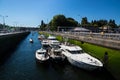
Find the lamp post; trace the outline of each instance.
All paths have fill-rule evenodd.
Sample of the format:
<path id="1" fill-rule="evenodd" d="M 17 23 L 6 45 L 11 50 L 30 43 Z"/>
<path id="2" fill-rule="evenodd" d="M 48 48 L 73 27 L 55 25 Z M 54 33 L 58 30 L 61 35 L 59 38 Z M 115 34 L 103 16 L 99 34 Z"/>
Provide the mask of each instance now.
<path id="1" fill-rule="evenodd" d="M 18 22 L 12 22 L 14 23 L 14 27 L 17 27 Z"/>
<path id="2" fill-rule="evenodd" d="M 47 19 L 47 31 L 50 31 L 49 23 L 48 22 L 48 17 Z"/>
<path id="3" fill-rule="evenodd" d="M 3 19 L 3 28 L 5 28 L 5 17 L 9 17 L 7 16 L 0 15 Z"/>

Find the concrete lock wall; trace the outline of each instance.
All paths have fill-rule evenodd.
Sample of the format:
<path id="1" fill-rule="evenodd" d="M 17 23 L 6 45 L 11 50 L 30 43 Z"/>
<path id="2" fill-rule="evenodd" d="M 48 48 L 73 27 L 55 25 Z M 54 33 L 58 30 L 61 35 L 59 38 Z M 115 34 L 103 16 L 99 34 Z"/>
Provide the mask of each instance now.
<path id="1" fill-rule="evenodd" d="M 2 35 L 0 37 L 0 59 L 1 59 L 5 56 L 9 54 L 10 54 L 11 50 L 12 52 L 20 42 L 22 40 L 30 33 L 28 32 L 19 32 L 21 33 L 17 33 Z"/>
<path id="2" fill-rule="evenodd" d="M 85 42 L 95 44 L 96 45 L 100 45 L 101 46 L 110 48 L 120 50 L 120 41 L 118 40 L 105 39 L 101 37 L 101 38 L 92 37 L 83 35 L 78 35 L 69 33 L 65 33 L 53 32 L 47 32 L 45 33 L 51 34 L 58 35 L 72 39 L 75 39 L 76 40 Z M 85 34 L 85 33 L 84 32 L 84 34 Z"/>

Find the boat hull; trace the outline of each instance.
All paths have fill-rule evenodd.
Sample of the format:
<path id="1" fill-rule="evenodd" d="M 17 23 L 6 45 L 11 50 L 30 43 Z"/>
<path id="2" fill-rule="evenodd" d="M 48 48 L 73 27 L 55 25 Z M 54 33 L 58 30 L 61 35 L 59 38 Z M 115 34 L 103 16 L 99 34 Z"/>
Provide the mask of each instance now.
<path id="1" fill-rule="evenodd" d="M 49 62 L 48 58 L 47 60 L 41 60 L 36 58 L 36 61 L 43 64 L 49 63 Z"/>
<path id="2" fill-rule="evenodd" d="M 53 61 L 57 63 L 63 62 L 65 58 L 61 56 L 50 56 L 51 61 Z"/>
<path id="3" fill-rule="evenodd" d="M 91 71 L 96 70 L 96 69 L 101 68 L 101 67 L 88 64 L 83 62 L 79 62 L 74 60 L 70 58 L 67 58 L 70 63 L 75 66 L 85 70 Z"/>
<path id="4" fill-rule="evenodd" d="M 48 62 L 50 57 L 47 55 L 46 57 L 44 56 L 39 56 L 36 52 L 36 60 L 41 63 L 47 63 Z"/>
<path id="5" fill-rule="evenodd" d="M 36 61 L 40 63 L 48 63 L 49 62 L 49 58 L 47 58 L 43 60 L 39 59 L 36 57 Z"/>

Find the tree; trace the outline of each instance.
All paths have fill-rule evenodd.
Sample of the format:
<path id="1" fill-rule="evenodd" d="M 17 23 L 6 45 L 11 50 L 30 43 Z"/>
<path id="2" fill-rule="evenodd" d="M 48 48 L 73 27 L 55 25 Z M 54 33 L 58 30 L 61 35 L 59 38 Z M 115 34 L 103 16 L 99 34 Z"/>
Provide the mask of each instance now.
<path id="1" fill-rule="evenodd" d="M 65 26 L 66 24 L 66 17 L 63 15 L 55 15 L 51 21 L 50 21 L 49 25 L 52 26 L 49 28 L 53 31 L 57 30 L 57 27 L 60 26 Z"/>
<path id="2" fill-rule="evenodd" d="M 49 25 L 51 26 L 50 29 L 55 31 L 56 29 L 57 31 L 58 26 L 62 26 L 65 27 L 63 26 L 68 27 L 73 26 L 71 27 L 79 25 L 78 24 L 78 22 L 74 20 L 75 19 L 68 17 L 70 18 L 67 18 L 63 15 L 55 15 L 51 21 L 50 21 Z"/>
<path id="3" fill-rule="evenodd" d="M 54 15 L 52 22 L 52 26 L 65 26 L 66 24 L 66 17 L 63 15 L 56 15 L 55 17 Z"/>
<path id="4" fill-rule="evenodd" d="M 82 17 L 81 26 L 85 27 L 90 26 L 89 21 L 88 23 L 87 17 L 84 17 L 83 19 Z"/>
<path id="5" fill-rule="evenodd" d="M 79 23 L 72 18 L 67 18 L 67 20 L 66 24 L 67 22 L 66 26 L 73 26 L 71 27 L 76 26 L 79 25 L 77 24 Z"/>
<path id="6" fill-rule="evenodd" d="M 100 27 L 108 24 L 108 21 L 106 20 L 97 20 L 99 21 L 94 20 L 94 22 L 92 19 L 91 24 L 91 26 L 96 27 Z"/>
<path id="7" fill-rule="evenodd" d="M 120 28 L 120 24 L 116 27 Z"/>
<path id="8" fill-rule="evenodd" d="M 108 25 L 113 28 L 117 27 L 116 22 L 115 24 L 115 20 L 110 19 L 109 21 L 103 19 L 99 20 L 93 20 L 90 22 L 89 23 L 87 17 L 83 17 L 81 21 L 81 23 L 78 23 L 77 21 L 70 17 L 66 18 L 64 15 L 60 14 L 53 16 L 53 19 L 48 23 L 50 24 L 45 24 L 43 20 L 41 22 L 40 28 L 41 30 L 45 30 L 49 29 L 53 31 L 55 31 L 59 28 L 57 27 L 60 26 L 65 27 L 63 26 L 68 27 L 82 26 L 87 28 L 88 26 L 88 28 L 91 27 L 89 28 L 94 27 L 95 28 L 105 26 L 103 25 Z M 51 27 L 46 26 L 48 25 Z"/>
<path id="9" fill-rule="evenodd" d="M 108 21 L 107 23 L 107 20 L 99 20 L 98 23 L 99 28 L 100 27 L 106 25 L 107 25 Z"/>
<path id="10" fill-rule="evenodd" d="M 0 22 L 0 29 L 4 28 L 3 27 L 3 26 Z"/>
<path id="11" fill-rule="evenodd" d="M 42 19 L 40 27 L 41 30 L 45 30 L 46 26 L 46 25 Z"/>
<path id="12" fill-rule="evenodd" d="M 116 22 L 115 24 L 115 20 L 110 19 L 108 25 L 113 28 L 117 27 Z"/>
<path id="13" fill-rule="evenodd" d="M 90 24 L 91 24 L 92 27 L 99 27 L 99 26 L 96 20 L 92 20 Z"/>

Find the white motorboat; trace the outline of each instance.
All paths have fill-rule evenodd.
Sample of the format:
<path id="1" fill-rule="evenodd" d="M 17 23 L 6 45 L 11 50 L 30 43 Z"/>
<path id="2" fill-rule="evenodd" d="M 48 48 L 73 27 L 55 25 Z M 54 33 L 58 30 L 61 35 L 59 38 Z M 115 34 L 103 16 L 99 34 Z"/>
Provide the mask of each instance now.
<path id="1" fill-rule="evenodd" d="M 80 68 L 82 68 L 86 70 L 91 70 L 89 71 L 94 70 L 95 70 L 95 69 L 103 67 L 103 66 L 102 62 L 97 59 L 98 58 L 93 57 L 90 55 L 86 53 L 82 50 L 83 49 L 78 46 L 72 46 L 68 45 L 70 46 L 64 45 L 60 45 L 62 50 L 62 54 L 64 54 L 66 56 L 68 60 L 71 64 Z"/>
<path id="2" fill-rule="evenodd" d="M 49 40 L 49 44 L 52 45 L 60 45 L 60 42 L 57 40 Z"/>
<path id="3" fill-rule="evenodd" d="M 28 40 L 32 43 L 33 43 L 33 39 L 31 38 Z"/>
<path id="4" fill-rule="evenodd" d="M 57 37 L 53 36 L 49 35 L 48 39 L 49 43 L 50 46 L 51 44 L 54 45 L 60 45 L 60 42 L 55 38 Z"/>
<path id="5" fill-rule="evenodd" d="M 49 54 L 52 60 L 58 63 L 59 62 L 64 61 L 65 57 L 61 52 L 62 52 L 62 51 L 59 45 L 50 45 L 50 49 Z"/>
<path id="6" fill-rule="evenodd" d="M 54 36 L 49 35 L 48 38 L 48 40 L 56 40 L 56 37 Z"/>
<path id="7" fill-rule="evenodd" d="M 41 44 L 47 46 L 49 45 L 49 41 L 45 39 L 41 41 Z"/>
<path id="8" fill-rule="evenodd" d="M 45 36 L 44 35 L 40 35 L 39 34 L 38 39 L 41 40 L 45 39 Z"/>
<path id="9" fill-rule="evenodd" d="M 41 36 L 39 34 L 38 39 L 41 39 Z"/>
<path id="10" fill-rule="evenodd" d="M 35 54 L 36 59 L 42 63 L 48 61 L 49 60 L 49 56 L 46 50 L 42 48 L 40 49 L 38 49 Z"/>

